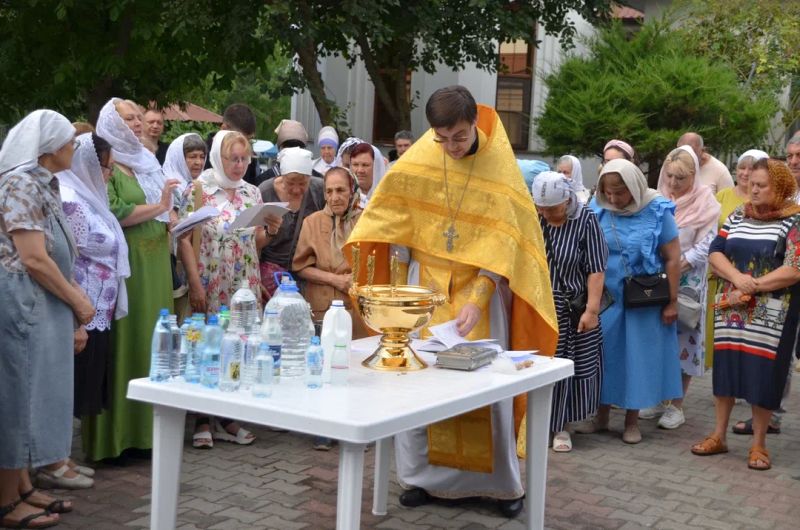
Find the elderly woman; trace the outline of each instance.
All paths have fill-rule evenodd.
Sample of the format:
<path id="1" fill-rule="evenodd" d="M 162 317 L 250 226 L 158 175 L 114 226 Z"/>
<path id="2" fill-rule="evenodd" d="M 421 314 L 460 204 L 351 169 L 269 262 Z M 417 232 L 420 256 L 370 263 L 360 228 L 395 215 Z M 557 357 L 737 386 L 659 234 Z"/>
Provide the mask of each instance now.
<path id="1" fill-rule="evenodd" d="M 129 251 L 130 277 L 127 281 L 128 298 L 128 316 L 115 324 L 112 329 L 112 348 L 114 352 L 109 407 L 101 414 L 85 420 L 82 424 L 85 453 L 90 460 L 113 459 L 111 463 L 124 463 L 124 458 L 146 452 L 152 445 L 152 407 L 126 398 L 128 381 L 148 376 L 150 363 L 150 341 L 153 323 L 160 309 L 173 308 L 168 226 L 172 209 L 172 196 L 177 180 L 166 179 L 155 156 L 143 146 L 139 139 L 142 131 L 141 111 L 134 103 L 113 97 L 101 108 L 97 124 L 97 133 L 111 144 L 114 167 L 107 187 L 110 209 L 121 225 Z"/>
<path id="2" fill-rule="evenodd" d="M 592 424 L 585 426 L 582 432 L 608 430 L 610 405 L 626 409 L 623 442 L 631 444 L 639 443 L 642 437 L 638 425 L 638 410 L 682 395 L 676 324 L 677 314 L 677 301 L 681 254 L 678 229 L 673 215 L 674 205 L 647 186 L 646 178 L 636 165 L 624 159 L 614 159 L 605 164 L 599 178 L 598 191 L 591 206 L 597 215 L 609 248 L 609 259 L 604 282 L 614 301 L 603 315 L 603 379 L 599 411 Z M 626 277 L 666 273 L 669 286 L 669 301 L 663 306 L 626 307 L 624 289 Z"/>
<path id="3" fill-rule="evenodd" d="M 311 176 L 313 163 L 311 151 L 297 147 L 282 149 L 278 155 L 281 175 L 262 183 L 259 188 L 264 202 L 287 202 L 289 211 L 284 215 L 281 226 L 273 233 L 269 233 L 269 240 L 261 255 L 261 277 L 268 296 L 271 297 L 277 287 L 274 282 L 273 273 L 290 270 L 304 220 L 313 213 L 323 209 L 325 205 L 323 182 L 321 178 Z"/>
<path id="4" fill-rule="evenodd" d="M 771 411 L 779 408 L 800 325 L 800 206 L 793 201 L 798 185 L 784 162 L 761 159 L 754 164 L 750 179 L 749 201 L 732 213 L 710 247 L 710 262 L 714 272 L 721 280 L 715 299 L 715 353 L 713 367 L 713 390 L 715 398 L 716 423 L 713 433 L 691 448 L 695 455 L 711 455 L 727 452 L 726 435 L 728 422 L 736 398 L 745 399 L 752 407 L 753 442 L 748 455 L 748 467 L 757 470 L 768 470 L 772 464 L 766 447 L 766 437 Z"/>
<path id="5" fill-rule="evenodd" d="M 360 194 L 359 205 L 361 209 L 365 208 L 367 203 L 371 197 L 386 172 L 386 166 L 382 155 L 378 149 L 370 144 L 366 143 L 361 143 L 354 146 L 350 153 L 350 167 L 357 180 Z"/>
<path id="6" fill-rule="evenodd" d="M 347 240 L 361 213 L 357 206 L 358 195 L 355 189 L 355 178 L 348 170 L 335 166 L 325 174 L 324 179 L 326 205 L 324 209 L 309 216 L 304 222 L 291 268 L 305 283 L 303 294 L 310 305 L 315 320 L 321 321 L 333 300 L 342 300 L 352 314 L 351 302 L 348 292 L 351 285 L 351 269 L 342 251 L 343 247 Z M 367 334 L 354 318 L 354 338 L 361 338 Z"/>
<path id="7" fill-rule="evenodd" d="M 130 276 L 127 246 L 121 226 L 109 209 L 107 182 L 111 174 L 112 157 L 110 144 L 96 134 L 88 133 L 77 137 L 77 148 L 70 169 L 57 174 L 64 213 L 74 238 L 78 253 L 74 266 L 75 279 L 97 310 L 93 320 L 85 326 L 88 336 L 86 348 L 74 357 L 74 398 L 73 413 L 75 417 L 84 418 L 99 414 L 108 406 L 112 363 L 111 329 L 114 320 L 126 317 L 128 309 L 125 279 Z M 41 469 L 36 480 L 41 485 L 73 489 L 91 486 L 93 481 L 89 478 L 80 476 L 70 477 L 65 474 L 64 464 L 92 477 L 94 471 L 66 460 L 59 469 Z"/>
<path id="8" fill-rule="evenodd" d="M 561 173 L 549 171 L 539 174 L 533 184 L 532 193 L 540 218 L 545 244 L 559 328 L 559 340 L 555 356 L 572 360 L 575 364 L 575 376 L 556 383 L 554 388 L 550 432 L 554 433 L 553 450 L 557 452 L 569 452 L 572 448 L 571 436 L 565 429 L 565 424 L 584 420 L 595 415 L 599 404 L 602 370 L 603 340 L 599 318 L 608 248 L 595 214 L 579 201 L 571 184 Z"/>
<path id="9" fill-rule="evenodd" d="M 699 163 L 693 150 L 687 146 L 681 146 L 668 154 L 660 172 L 659 183 L 659 192 L 675 204 L 675 220 L 678 226 L 681 255 L 680 292 L 693 301 L 700 303 L 700 313 L 696 323 L 678 319 L 678 351 L 682 372 L 683 396 L 687 392 L 692 377 L 704 375 L 705 302 L 707 294 L 708 260 L 708 249 L 715 236 L 720 207 L 709 187 L 699 183 Z M 676 429 L 685 422 L 683 407 L 683 397 L 641 411 L 639 417 L 643 419 L 652 419 L 659 417 L 658 426 L 665 429 Z"/>
<path id="10" fill-rule="evenodd" d="M 558 172 L 562 174 L 567 178 L 579 201 L 585 204 L 587 204 L 591 196 L 590 191 L 585 188 L 582 179 L 582 169 L 579 161 L 577 157 L 570 155 L 564 155 L 559 159 L 556 167 Z"/>
<path id="11" fill-rule="evenodd" d="M 206 144 L 197 133 L 186 133 L 175 139 L 167 148 L 163 168 L 165 176 L 179 181 L 174 198 L 174 207 L 178 212 L 179 216 L 195 206 L 193 181 L 201 174 L 205 165 L 207 150 Z M 185 270 L 182 262 L 178 258 L 178 250 L 174 249 L 175 254 L 171 256 L 173 271 L 173 296 L 175 312 L 180 322 L 189 315 L 188 287 Z M 201 199 L 201 195 L 197 195 L 198 203 Z"/>
<path id="12" fill-rule="evenodd" d="M 312 170 L 314 175 L 322 178 L 330 168 L 336 167 L 335 160 L 339 143 L 339 137 L 334 127 L 330 126 L 324 126 L 319 130 L 317 143 L 319 150 L 320 157 L 314 160 Z"/>
<path id="13" fill-rule="evenodd" d="M 715 197 L 721 206 L 720 214 L 718 219 L 717 230 L 721 229 L 730 214 L 747 200 L 749 189 L 749 177 L 754 163 L 760 159 L 768 159 L 769 155 L 763 151 L 755 149 L 750 149 L 741 154 L 738 159 L 736 169 L 736 185 L 731 188 L 726 188 L 718 192 Z M 705 360 L 705 368 L 711 368 L 713 360 L 714 314 L 713 307 L 717 284 L 717 277 L 710 273 L 709 277 L 708 300 L 706 313 Z"/>
<path id="14" fill-rule="evenodd" d="M 10 131 L 0 151 L 0 298 L 0 334 L 4 343 L 0 360 L 0 416 L 4 419 L 0 441 L 0 527 L 44 527 L 56 524 L 61 513 L 73 510 L 70 501 L 56 501 L 32 488 L 27 469 L 64 461 L 69 457 L 72 439 L 73 353 L 85 344 L 85 334 L 76 334 L 75 323 L 86 325 L 94 319 L 95 310 L 88 298 L 72 279 L 76 247 L 63 213 L 56 173 L 70 168 L 74 152 L 74 128 L 64 116 L 50 110 L 37 110 L 27 116 Z M 66 470 L 67 477 L 76 473 L 72 470 Z"/>

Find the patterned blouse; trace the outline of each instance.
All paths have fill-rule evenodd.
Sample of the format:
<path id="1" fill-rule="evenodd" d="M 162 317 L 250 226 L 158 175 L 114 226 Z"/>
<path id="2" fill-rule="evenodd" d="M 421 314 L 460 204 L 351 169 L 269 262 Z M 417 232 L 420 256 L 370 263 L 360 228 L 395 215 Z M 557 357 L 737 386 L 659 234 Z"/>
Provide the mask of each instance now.
<path id="1" fill-rule="evenodd" d="M 75 281 L 82 287 L 96 309 L 96 314 L 93 320 L 87 325 L 85 329 L 102 331 L 110 328 L 114 318 L 119 280 L 117 273 L 117 258 L 119 251 L 119 243 L 115 233 L 94 210 L 92 206 L 79 197 L 73 189 L 62 185 L 61 190 L 64 211 L 78 248 L 78 254 L 74 266 Z"/>
<path id="2" fill-rule="evenodd" d="M 12 171 L 0 177 L 0 265 L 9 272 L 27 273 L 9 232 L 17 230 L 28 230 L 44 232 L 46 249 L 49 255 L 53 251 L 54 238 L 47 220 L 51 214 L 62 218 L 58 181 L 53 174 L 41 166 L 22 172 Z"/>
<path id="3" fill-rule="evenodd" d="M 229 228 L 240 212 L 252 206 L 263 203 L 259 189 L 245 182 L 235 190 L 233 199 L 229 200 L 228 193 L 213 182 L 213 177 L 208 170 L 195 180 L 194 185 L 202 185 L 202 205 L 215 207 L 221 212 L 220 216 L 203 224 L 198 267 L 201 281 L 206 291 L 207 311 L 218 312 L 221 305 L 230 305 L 230 299 L 244 281 L 260 301 L 261 278 L 255 236 L 255 227 L 233 231 Z M 185 201 L 181 217 L 185 216 L 194 210 L 193 200 Z"/>

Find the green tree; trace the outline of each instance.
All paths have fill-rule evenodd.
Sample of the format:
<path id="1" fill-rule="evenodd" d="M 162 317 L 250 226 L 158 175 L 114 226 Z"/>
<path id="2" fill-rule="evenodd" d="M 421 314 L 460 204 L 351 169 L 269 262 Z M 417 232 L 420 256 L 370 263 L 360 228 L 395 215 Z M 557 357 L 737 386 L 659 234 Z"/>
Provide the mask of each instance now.
<path id="1" fill-rule="evenodd" d="M 220 79 L 230 78 L 243 58 L 260 65 L 274 47 L 265 48 L 254 37 L 257 19 L 249 15 L 253 2 L 249 0 L 231 0 L 224 2 L 133 0 L 4 0 L 0 5 L 0 71 L 4 73 L 0 89 L 0 120 L 12 121 L 33 108 L 50 107 L 71 116 L 86 115 L 92 120 L 108 97 L 118 95 L 144 102 L 154 100 L 161 104 L 180 101 L 211 72 L 216 72 Z"/>
<path id="2" fill-rule="evenodd" d="M 757 2 L 746 0 L 680 0 L 674 8 L 674 17 L 680 27 L 680 33 L 694 52 L 716 61 L 720 61 L 730 65 L 742 85 L 758 97 L 763 96 L 782 100 L 780 119 L 781 126 L 770 130 L 765 140 L 768 148 L 773 152 L 780 151 L 785 135 L 800 119 L 800 55 L 800 2 L 781 0 L 761 0 Z M 787 99 L 783 97 L 784 91 L 791 86 Z"/>
<path id="3" fill-rule="evenodd" d="M 542 23 L 548 33 L 558 35 L 567 46 L 571 43 L 575 33 L 575 26 L 567 16 L 572 8 L 590 20 L 602 18 L 609 9 L 609 0 L 345 0 L 339 2 L 325 2 L 311 0 L 269 1 L 261 13 L 259 37 L 284 42 L 296 55 L 298 75 L 292 79 L 295 90 L 308 90 L 323 123 L 341 123 L 343 111 L 329 97 L 317 65 L 318 58 L 334 55 L 345 56 L 351 66 L 362 60 L 375 88 L 377 97 L 400 128 L 410 128 L 410 114 L 414 103 L 406 88 L 406 75 L 418 71 L 432 73 L 443 67 L 462 69 L 470 61 L 483 70 L 494 71 L 500 66 L 498 43 L 519 39 L 534 43 L 536 23 Z"/>
<path id="4" fill-rule="evenodd" d="M 585 57 L 571 57 L 562 64 L 559 70 L 545 78 L 548 95 L 542 115 L 537 119 L 537 132 L 547 145 L 546 152 L 555 155 L 570 153 L 586 156 L 600 154 L 604 143 L 611 138 L 625 139 L 635 147 L 642 161 L 648 163 L 651 186 L 656 178 L 664 157 L 674 147 L 680 135 L 687 130 L 699 132 L 716 152 L 749 147 L 760 143 L 777 108 L 775 99 L 754 96 L 742 87 L 730 66 L 692 53 L 680 36 L 661 21 L 647 23 L 631 37 L 618 23 L 602 29 L 589 43 L 589 54 Z"/>

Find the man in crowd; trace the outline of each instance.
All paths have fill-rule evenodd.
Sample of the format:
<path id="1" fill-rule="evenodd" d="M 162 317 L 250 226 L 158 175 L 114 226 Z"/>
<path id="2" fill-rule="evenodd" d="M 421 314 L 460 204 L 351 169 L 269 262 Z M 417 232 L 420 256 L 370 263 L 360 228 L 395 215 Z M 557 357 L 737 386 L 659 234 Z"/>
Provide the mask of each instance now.
<path id="1" fill-rule="evenodd" d="M 369 201 L 347 244 L 376 245 L 376 251 L 387 252 L 387 242 L 400 261 L 414 266 L 400 268 L 409 283 L 431 286 L 447 295 L 447 302 L 435 311 L 431 326 L 455 319 L 458 332 L 467 340 L 495 337 L 506 348 L 516 350 L 538 349 L 551 356 L 555 350 L 558 331 L 539 221 L 496 110 L 477 104 L 470 92 L 462 86 L 451 86 L 435 91 L 426 105 L 426 116 L 432 128 L 417 143 L 413 151 L 400 158 Z M 515 441 L 515 423 L 510 399 L 432 425 L 395 436 L 395 449 L 398 478 L 405 491 L 400 497 L 401 504 L 412 508 L 440 498 L 455 499 L 478 496 L 496 500 L 502 514 L 513 518 L 523 509 L 523 494 Z M 510 306 L 500 305 L 499 300 L 514 299 Z"/>
<path id="2" fill-rule="evenodd" d="M 256 132 L 256 117 L 249 105 L 236 103 L 228 106 L 223 113 L 223 121 L 220 127 L 221 130 L 228 130 L 240 132 L 250 140 L 254 139 Z M 257 157 L 253 157 L 243 178 L 247 182 L 256 186 L 263 181 L 261 169 L 258 163 Z M 210 152 L 214 135 L 212 132 L 207 139 L 208 152 Z M 205 169 L 210 168 L 210 157 L 207 158 Z"/>
<path id="3" fill-rule="evenodd" d="M 164 117 L 160 110 L 150 107 L 144 114 L 144 122 L 143 135 L 148 139 L 150 144 L 155 147 L 155 154 L 159 163 L 163 165 L 169 144 L 159 141 L 164 131 Z"/>
<path id="4" fill-rule="evenodd" d="M 277 136 L 276 143 L 280 152 L 284 149 L 291 147 L 297 147 L 305 149 L 308 141 L 308 135 L 304 126 L 299 121 L 283 119 L 275 130 Z M 277 160 L 273 166 L 264 172 L 256 185 L 281 175 L 280 163 Z"/>
<path id="5" fill-rule="evenodd" d="M 703 137 L 694 132 L 687 132 L 678 139 L 677 147 L 686 145 L 690 147 L 695 153 L 698 159 L 700 167 L 700 172 L 699 174 L 701 183 L 709 186 L 714 194 L 724 189 L 733 187 L 734 185 L 732 177 L 727 167 L 720 161 L 705 151 Z"/>
<path id="6" fill-rule="evenodd" d="M 391 161 L 388 166 L 390 169 L 397 159 L 401 156 L 410 148 L 414 141 L 413 133 L 407 130 L 401 130 L 396 133 L 394 137 L 394 149 L 389 154 Z"/>

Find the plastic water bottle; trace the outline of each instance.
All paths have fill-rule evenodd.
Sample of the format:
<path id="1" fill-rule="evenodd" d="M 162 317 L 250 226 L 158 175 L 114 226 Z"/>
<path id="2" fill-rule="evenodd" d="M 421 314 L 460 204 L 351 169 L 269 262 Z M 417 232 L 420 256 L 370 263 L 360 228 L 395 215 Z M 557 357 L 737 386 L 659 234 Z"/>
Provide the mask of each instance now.
<path id="1" fill-rule="evenodd" d="M 220 370 L 219 389 L 224 392 L 233 392 L 238 390 L 240 383 L 242 364 L 242 352 L 244 344 L 242 338 L 232 325 L 224 334 L 222 340 L 220 350 Z"/>
<path id="2" fill-rule="evenodd" d="M 333 350 L 331 365 L 331 385 L 346 386 L 348 381 L 349 367 L 349 356 L 347 347 L 342 344 L 336 344 Z"/>
<path id="3" fill-rule="evenodd" d="M 168 380 L 170 376 L 170 362 L 172 350 L 172 337 L 169 322 L 169 314 L 167 309 L 161 309 L 153 331 L 151 346 L 151 353 L 150 380 L 160 382 Z"/>
<path id="4" fill-rule="evenodd" d="M 220 350 L 223 333 L 223 331 L 219 324 L 217 315 L 211 314 L 208 319 L 208 322 L 203 332 L 203 348 L 201 370 L 201 384 L 210 388 L 217 388 L 219 383 L 220 371 Z"/>
<path id="5" fill-rule="evenodd" d="M 199 383 L 202 363 L 203 329 L 205 325 L 205 316 L 200 313 L 195 313 L 192 317 L 186 335 L 186 340 L 188 348 L 186 369 L 184 377 L 185 381 L 191 383 Z"/>
<path id="6" fill-rule="evenodd" d="M 251 389 L 253 383 L 255 372 L 255 362 L 261 342 L 261 338 L 257 333 L 252 333 L 248 336 L 244 345 L 242 363 L 240 386 L 240 390 L 246 391 Z"/>
<path id="7" fill-rule="evenodd" d="M 310 345 L 307 350 L 305 358 L 306 370 L 306 384 L 308 388 L 314 389 L 322 387 L 322 368 L 324 355 L 320 343 L 319 337 L 314 336 L 311 340 Z"/>
<path id="8" fill-rule="evenodd" d="M 273 359 L 272 353 L 266 343 L 261 342 L 254 361 L 252 395 L 257 398 L 271 397 L 274 378 Z"/>
<path id="9" fill-rule="evenodd" d="M 254 293 L 247 287 L 245 281 L 242 286 L 236 291 L 231 299 L 231 307 L 230 311 L 231 325 L 244 333 L 248 334 L 258 329 L 259 319 L 258 302 Z"/>
<path id="10" fill-rule="evenodd" d="M 230 311 L 227 305 L 221 305 L 218 316 L 218 322 L 224 333 L 228 329 L 230 322 Z"/>
<path id="11" fill-rule="evenodd" d="M 323 381 L 327 383 L 332 382 L 331 377 L 332 372 L 331 369 L 333 359 L 334 347 L 337 343 L 346 347 L 346 352 L 349 356 L 352 339 L 352 318 L 341 300 L 333 300 L 330 307 L 324 316 L 321 334 L 321 343 L 324 353 L 323 376 Z"/>
<path id="12" fill-rule="evenodd" d="M 277 313 L 280 324 L 282 340 L 281 345 L 280 374 L 281 379 L 291 379 L 304 377 L 305 369 L 305 356 L 309 341 L 313 334 L 313 324 L 311 317 L 310 307 L 300 293 L 290 274 L 285 273 L 281 276 L 276 272 L 275 279 L 279 286 L 266 308 L 265 312 L 273 310 Z"/>
<path id="13" fill-rule="evenodd" d="M 261 342 L 266 345 L 273 358 L 273 372 L 275 379 L 275 383 L 278 383 L 281 373 L 281 362 L 282 336 L 280 322 L 276 311 L 270 309 L 265 312 L 265 316 L 262 323 L 261 332 Z"/>
<path id="14" fill-rule="evenodd" d="M 177 357 L 177 374 L 172 376 L 175 379 L 181 381 L 186 381 L 186 376 L 188 363 L 188 359 L 190 347 L 188 338 L 191 325 L 191 320 L 187 317 L 179 329 L 180 335 L 180 345 Z"/>
<path id="15" fill-rule="evenodd" d="M 177 321 L 177 315 L 171 314 L 168 317 L 170 329 L 171 339 L 170 364 L 170 380 L 176 380 L 181 376 L 180 367 L 181 335 L 181 331 Z"/>

